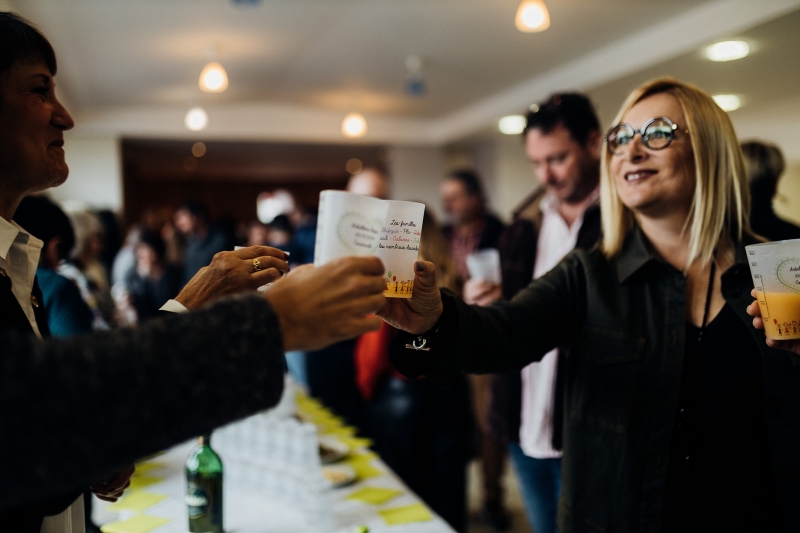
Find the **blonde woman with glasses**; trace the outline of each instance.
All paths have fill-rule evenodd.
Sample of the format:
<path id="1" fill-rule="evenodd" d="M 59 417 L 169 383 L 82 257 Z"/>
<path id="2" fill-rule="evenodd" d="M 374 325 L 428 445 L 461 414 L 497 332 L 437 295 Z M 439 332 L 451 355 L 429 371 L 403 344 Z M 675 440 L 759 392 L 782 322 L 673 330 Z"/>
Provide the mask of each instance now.
<path id="1" fill-rule="evenodd" d="M 752 283 L 743 248 L 755 240 L 748 227 L 749 197 L 741 150 L 729 117 L 699 88 L 667 77 L 643 84 L 628 97 L 607 136 L 602 160 L 601 201 L 603 236 L 601 246 L 589 252 L 576 251 L 510 301 L 483 308 L 467 306 L 453 294 L 435 288 L 435 265 L 419 261 L 413 299 L 390 301 L 380 314 L 386 321 L 410 333 L 397 337 L 391 352 L 396 366 L 410 377 L 423 374 L 446 385 L 459 372 L 500 372 L 536 361 L 556 345 L 572 345 L 567 372 L 563 473 L 558 522 L 561 533 L 592 531 L 800 531 L 800 362 L 795 355 L 766 345 L 763 332 L 752 327 L 747 311 Z"/>

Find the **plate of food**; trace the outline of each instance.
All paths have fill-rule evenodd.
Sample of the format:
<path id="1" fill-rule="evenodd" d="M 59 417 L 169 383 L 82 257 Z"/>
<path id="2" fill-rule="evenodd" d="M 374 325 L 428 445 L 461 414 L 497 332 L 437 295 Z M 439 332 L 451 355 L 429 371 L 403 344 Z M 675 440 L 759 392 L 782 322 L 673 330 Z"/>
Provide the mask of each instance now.
<path id="1" fill-rule="evenodd" d="M 335 438 L 330 436 L 321 436 L 319 439 L 319 451 L 320 459 L 323 464 L 328 464 L 336 461 L 348 455 L 350 451 L 350 447 L 346 444 Z"/>
<path id="2" fill-rule="evenodd" d="M 322 471 L 323 477 L 328 484 L 333 488 L 343 487 L 352 483 L 356 480 L 356 473 L 351 467 L 344 465 L 329 465 L 325 466 L 322 466 Z"/>

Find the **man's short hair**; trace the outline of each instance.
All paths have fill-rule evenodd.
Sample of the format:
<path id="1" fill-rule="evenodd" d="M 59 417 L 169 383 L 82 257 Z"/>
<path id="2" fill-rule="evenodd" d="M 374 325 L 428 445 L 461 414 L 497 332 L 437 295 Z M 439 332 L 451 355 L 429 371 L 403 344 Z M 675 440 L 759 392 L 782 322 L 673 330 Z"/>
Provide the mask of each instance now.
<path id="1" fill-rule="evenodd" d="M 477 173 L 471 170 L 465 169 L 460 169 L 448 173 L 447 178 L 448 179 L 459 181 L 462 185 L 467 193 L 472 196 L 478 196 L 482 202 L 485 198 L 481 180 Z"/>
<path id="2" fill-rule="evenodd" d="M 59 239 L 57 250 L 60 259 L 67 259 L 75 245 L 75 234 L 70 219 L 59 206 L 44 196 L 28 196 L 22 200 L 12 219 L 29 233 L 43 241 L 46 246 L 54 237 Z"/>
<path id="3" fill-rule="evenodd" d="M 548 100 L 534 107 L 528 112 L 526 126 L 523 132 L 523 139 L 530 130 L 538 129 L 545 135 L 552 132 L 556 127 L 560 125 L 567 129 L 573 139 L 581 145 L 585 145 L 591 133 L 600 131 L 600 124 L 593 105 L 585 95 L 577 93 L 560 93 L 551 96 Z"/>
<path id="4" fill-rule="evenodd" d="M 7 12 L 0 12 L 0 74 L 4 74 L 20 61 L 35 61 L 42 60 L 47 66 L 51 75 L 56 75 L 57 65 L 54 51 L 48 40 L 28 21 L 15 13 Z"/>

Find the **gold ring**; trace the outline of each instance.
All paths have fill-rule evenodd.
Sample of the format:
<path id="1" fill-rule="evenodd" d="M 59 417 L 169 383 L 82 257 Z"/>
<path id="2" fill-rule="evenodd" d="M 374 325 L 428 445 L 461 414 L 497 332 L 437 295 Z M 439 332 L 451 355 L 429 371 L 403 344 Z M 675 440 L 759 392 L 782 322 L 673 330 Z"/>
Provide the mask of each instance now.
<path id="1" fill-rule="evenodd" d="M 258 272 L 262 270 L 261 262 L 260 262 L 258 258 L 253 258 L 252 261 L 253 266 L 253 270 L 254 272 Z"/>

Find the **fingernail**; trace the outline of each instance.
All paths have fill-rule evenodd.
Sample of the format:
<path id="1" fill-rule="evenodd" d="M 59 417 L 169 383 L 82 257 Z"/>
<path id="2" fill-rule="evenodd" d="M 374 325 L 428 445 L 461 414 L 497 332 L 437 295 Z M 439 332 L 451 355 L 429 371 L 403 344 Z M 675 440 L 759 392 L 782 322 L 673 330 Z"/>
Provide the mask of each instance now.
<path id="1" fill-rule="evenodd" d="M 416 271 L 419 272 L 424 272 L 425 270 L 425 265 L 421 262 L 417 261 L 415 264 Z"/>

